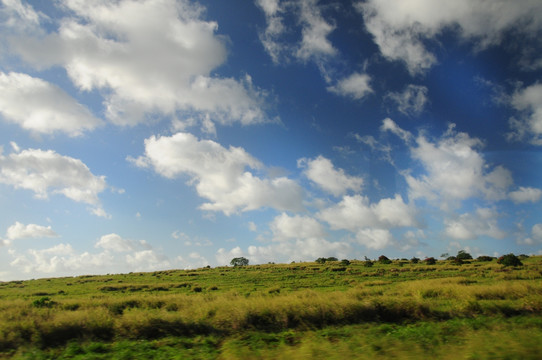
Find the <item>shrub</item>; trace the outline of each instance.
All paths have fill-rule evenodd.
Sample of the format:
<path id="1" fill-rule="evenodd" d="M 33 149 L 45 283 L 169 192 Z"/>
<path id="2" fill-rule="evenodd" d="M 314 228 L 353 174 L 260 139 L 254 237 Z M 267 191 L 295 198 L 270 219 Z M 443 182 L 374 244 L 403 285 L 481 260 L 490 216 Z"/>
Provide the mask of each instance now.
<path id="1" fill-rule="evenodd" d="M 341 265 L 347 266 L 350 265 L 350 261 L 346 259 L 344 259 L 340 261 Z"/>
<path id="2" fill-rule="evenodd" d="M 504 255 L 498 258 L 497 262 L 498 264 L 502 264 L 504 266 L 510 266 L 514 267 L 517 266 L 521 266 L 523 265 L 521 261 L 517 256 L 512 253 L 509 254 L 505 255 Z"/>
<path id="3" fill-rule="evenodd" d="M 48 297 L 40 297 L 42 298 L 33 301 L 32 304 L 33 307 L 42 308 L 50 308 L 57 303 L 53 301 Z"/>
<path id="4" fill-rule="evenodd" d="M 372 267 L 374 264 L 374 262 L 370 260 L 367 260 L 363 262 L 364 266 L 367 267 Z"/>
<path id="5" fill-rule="evenodd" d="M 321 257 L 317 259 L 316 258 L 315 262 L 321 264 L 325 263 L 326 262 L 326 258 Z"/>
<path id="6" fill-rule="evenodd" d="M 335 257 L 329 257 L 325 260 L 328 261 L 332 261 L 334 262 L 339 260 Z"/>
<path id="7" fill-rule="evenodd" d="M 487 256 L 480 256 L 475 260 L 479 261 L 488 262 L 493 260 L 494 258 L 495 257 Z"/>
<path id="8" fill-rule="evenodd" d="M 202 287 L 197 286 L 196 288 L 195 286 L 192 290 L 195 292 L 202 292 Z"/>
<path id="9" fill-rule="evenodd" d="M 436 259 L 433 257 L 429 257 L 424 260 L 424 261 L 426 265 L 432 265 L 436 264 Z"/>
<path id="10" fill-rule="evenodd" d="M 410 260 L 411 263 L 415 264 L 419 263 L 420 259 L 416 257 L 412 257 Z"/>
<path id="11" fill-rule="evenodd" d="M 380 255 L 382 256 L 379 256 L 378 261 L 380 264 L 391 264 L 392 262 L 389 258 L 384 255 Z"/>
<path id="12" fill-rule="evenodd" d="M 456 258 L 463 260 L 468 260 L 472 259 L 472 256 L 464 250 L 460 250 L 457 255 Z"/>
<path id="13" fill-rule="evenodd" d="M 249 260 L 243 257 L 236 257 L 231 260 L 230 265 L 235 266 L 233 267 L 240 266 L 246 266 L 249 264 Z"/>

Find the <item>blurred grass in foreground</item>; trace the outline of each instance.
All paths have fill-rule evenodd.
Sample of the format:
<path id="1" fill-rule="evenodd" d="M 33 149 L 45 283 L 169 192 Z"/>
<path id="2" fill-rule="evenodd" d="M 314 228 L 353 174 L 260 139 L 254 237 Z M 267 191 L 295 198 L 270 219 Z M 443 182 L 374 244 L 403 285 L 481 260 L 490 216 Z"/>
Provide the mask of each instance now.
<path id="1" fill-rule="evenodd" d="M 338 262 L 322 264 L 310 263 L 209 268 L 115 275 L 31 280 L 0 283 L 0 358 L 47 359 L 275 359 L 413 358 L 424 356 L 447 359 L 539 359 L 542 350 L 542 256 L 524 259 L 524 266 L 515 268 L 503 267 L 495 262 L 471 262 L 461 265 L 442 260 L 433 265 L 413 264 L 401 260 L 388 265 L 376 264 L 368 269 L 362 261 L 352 261 L 347 267 Z"/>

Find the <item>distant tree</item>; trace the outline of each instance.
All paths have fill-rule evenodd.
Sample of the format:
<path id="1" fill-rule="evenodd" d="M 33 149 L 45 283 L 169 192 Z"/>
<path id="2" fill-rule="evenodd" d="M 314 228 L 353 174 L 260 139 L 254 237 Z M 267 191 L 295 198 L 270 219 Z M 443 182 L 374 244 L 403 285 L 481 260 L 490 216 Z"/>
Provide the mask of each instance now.
<path id="1" fill-rule="evenodd" d="M 456 258 L 463 260 L 468 260 L 472 259 L 472 258 L 471 254 L 470 254 L 464 250 L 459 250 L 461 251 L 458 251 Z"/>
<path id="2" fill-rule="evenodd" d="M 410 260 L 411 263 L 415 264 L 419 263 L 420 259 L 416 257 L 412 257 Z"/>
<path id="3" fill-rule="evenodd" d="M 339 260 L 335 257 L 329 257 L 325 260 L 328 261 L 337 261 Z"/>
<path id="4" fill-rule="evenodd" d="M 384 264 L 391 264 L 392 262 L 389 258 L 384 255 L 380 255 L 382 256 L 379 256 L 378 261 L 379 263 Z"/>
<path id="5" fill-rule="evenodd" d="M 341 260 L 341 265 L 347 266 L 350 265 L 350 261 L 346 259 L 342 259 L 344 260 Z"/>
<path id="6" fill-rule="evenodd" d="M 441 258 L 445 258 L 445 259 L 449 257 L 449 254 L 448 253 L 444 253 L 440 255 Z"/>
<path id="7" fill-rule="evenodd" d="M 374 264 L 374 262 L 367 258 L 366 259 L 363 263 L 364 267 L 372 267 Z"/>
<path id="8" fill-rule="evenodd" d="M 424 260 L 425 264 L 429 265 L 433 265 L 436 264 L 436 259 L 433 257 L 429 257 Z"/>
<path id="9" fill-rule="evenodd" d="M 316 258 L 315 262 L 321 264 L 325 263 L 326 262 L 326 258 L 321 257 L 317 259 Z"/>
<path id="10" fill-rule="evenodd" d="M 483 255 L 485 256 L 480 256 L 475 260 L 480 261 L 488 262 L 493 260 L 494 258 L 495 257 L 487 256 Z"/>
<path id="11" fill-rule="evenodd" d="M 230 265 L 235 266 L 233 267 L 240 266 L 246 266 L 249 264 L 249 260 L 243 257 L 236 257 L 231 260 Z"/>
<path id="12" fill-rule="evenodd" d="M 511 254 L 504 255 L 500 257 L 497 259 L 497 263 L 506 266 L 514 266 L 512 267 L 518 266 L 522 266 L 523 264 L 519 258 L 515 255 L 513 253 L 509 253 Z"/>
<path id="13" fill-rule="evenodd" d="M 525 254 L 520 254 L 519 256 L 518 254 L 518 258 L 521 260 L 524 260 L 528 258 L 529 258 L 529 256 Z"/>

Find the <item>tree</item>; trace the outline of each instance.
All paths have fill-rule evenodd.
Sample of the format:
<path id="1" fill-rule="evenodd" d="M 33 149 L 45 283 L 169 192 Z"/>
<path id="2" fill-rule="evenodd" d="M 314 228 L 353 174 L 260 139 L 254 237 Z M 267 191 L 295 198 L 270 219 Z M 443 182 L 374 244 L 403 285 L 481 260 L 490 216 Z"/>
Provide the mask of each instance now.
<path id="1" fill-rule="evenodd" d="M 235 266 L 233 267 L 240 266 L 246 266 L 249 264 L 249 260 L 243 257 L 236 257 L 231 260 L 230 265 Z"/>
<path id="2" fill-rule="evenodd" d="M 341 261 L 341 265 L 345 265 L 346 266 L 350 265 L 350 261 L 347 259 L 342 259 Z"/>
<path id="3" fill-rule="evenodd" d="M 493 260 L 494 258 L 490 256 L 482 255 L 477 258 L 477 261 L 481 261 L 488 262 Z"/>
<path id="4" fill-rule="evenodd" d="M 324 264 L 326 262 L 326 258 L 321 257 L 317 259 L 316 258 L 315 262 L 320 264 Z"/>
<path id="5" fill-rule="evenodd" d="M 333 261 L 337 261 L 339 260 L 335 257 L 329 257 L 325 260 L 327 261 L 331 261 L 329 262 Z"/>
<path id="6" fill-rule="evenodd" d="M 420 261 L 420 259 L 416 257 L 412 257 L 410 260 L 411 263 L 416 264 Z"/>
<path id="7" fill-rule="evenodd" d="M 498 264 L 502 264 L 504 266 L 510 266 L 514 267 L 517 266 L 521 266 L 523 265 L 521 261 L 517 256 L 512 253 L 509 254 L 505 255 L 504 255 L 498 258 L 497 262 Z"/>
<path id="8" fill-rule="evenodd" d="M 428 265 L 435 265 L 436 263 L 436 259 L 433 257 L 429 257 L 424 260 L 424 262 Z"/>
<path id="9" fill-rule="evenodd" d="M 380 255 L 382 256 L 379 256 L 378 261 L 379 263 L 384 264 L 391 264 L 392 262 L 389 258 L 384 255 Z"/>
<path id="10" fill-rule="evenodd" d="M 472 258 L 471 254 L 468 253 L 464 250 L 459 250 L 456 257 L 457 258 L 461 260 L 471 260 Z"/>

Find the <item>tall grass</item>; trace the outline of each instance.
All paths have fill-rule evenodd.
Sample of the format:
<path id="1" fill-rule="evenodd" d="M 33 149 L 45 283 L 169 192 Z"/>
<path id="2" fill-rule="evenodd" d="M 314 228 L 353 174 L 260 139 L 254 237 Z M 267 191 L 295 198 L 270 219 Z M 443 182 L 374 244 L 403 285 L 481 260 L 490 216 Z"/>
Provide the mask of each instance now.
<path id="1" fill-rule="evenodd" d="M 542 257 L 526 259 L 524 268 L 503 271 L 499 265 L 474 263 L 458 266 L 442 263 L 435 265 L 379 265 L 367 269 L 361 262 L 353 262 L 343 271 L 332 271 L 339 266 L 324 266 L 313 264 L 262 266 L 239 268 L 200 269 L 192 272 L 179 271 L 41 280 L 5 283 L 0 285 L 0 351 L 6 354 L 28 346 L 45 349 L 63 346 L 73 341 L 100 341 L 108 343 L 175 338 L 221 338 L 224 344 L 223 356 L 243 356 L 239 346 L 239 340 L 246 334 L 283 334 L 293 331 L 308 334 L 306 338 L 295 340 L 295 351 L 285 339 L 277 353 L 295 352 L 296 356 L 327 352 L 333 345 L 310 340 L 325 329 L 367 325 L 372 327 L 384 324 L 401 327 L 437 322 L 449 322 L 455 319 L 529 317 L 539 318 L 542 312 Z M 398 353 L 417 350 L 395 344 L 393 349 Z M 345 352 L 360 339 L 341 342 Z M 373 349 L 369 353 L 377 356 L 380 352 Z M 335 354 L 342 354 L 339 346 Z M 264 356 L 276 354 L 272 350 Z"/>

